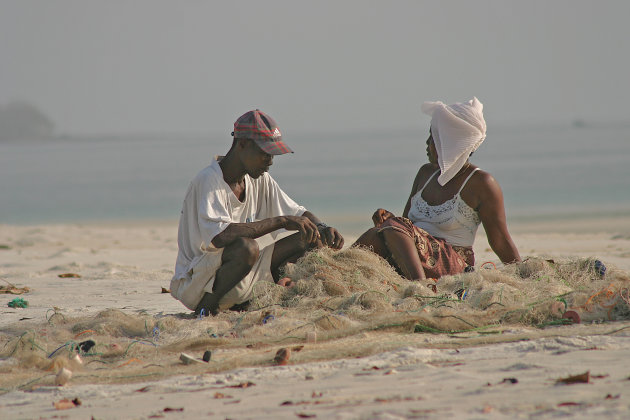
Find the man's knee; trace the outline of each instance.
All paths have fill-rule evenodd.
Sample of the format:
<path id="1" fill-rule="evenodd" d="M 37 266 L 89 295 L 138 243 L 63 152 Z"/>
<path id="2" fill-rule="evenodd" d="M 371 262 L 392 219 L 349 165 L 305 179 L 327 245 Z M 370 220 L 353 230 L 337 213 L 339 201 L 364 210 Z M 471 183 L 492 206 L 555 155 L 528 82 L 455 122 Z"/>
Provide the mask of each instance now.
<path id="1" fill-rule="evenodd" d="M 259 255 L 259 248 L 258 244 L 254 239 L 246 238 L 238 238 L 228 246 L 228 252 L 231 258 L 238 258 L 242 262 L 252 268 L 258 259 Z"/>

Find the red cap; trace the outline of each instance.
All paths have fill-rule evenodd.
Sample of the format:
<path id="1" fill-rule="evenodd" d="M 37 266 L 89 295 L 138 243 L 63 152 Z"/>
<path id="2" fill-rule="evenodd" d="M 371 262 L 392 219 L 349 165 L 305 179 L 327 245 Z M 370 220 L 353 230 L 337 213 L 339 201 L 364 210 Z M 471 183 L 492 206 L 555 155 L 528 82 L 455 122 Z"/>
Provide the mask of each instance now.
<path id="1" fill-rule="evenodd" d="M 275 121 L 270 116 L 257 109 L 248 112 L 239 117 L 234 124 L 234 132 L 231 134 L 236 138 L 245 138 L 253 140 L 262 150 L 271 155 L 277 155 L 294 152 L 282 141 L 282 134 Z"/>

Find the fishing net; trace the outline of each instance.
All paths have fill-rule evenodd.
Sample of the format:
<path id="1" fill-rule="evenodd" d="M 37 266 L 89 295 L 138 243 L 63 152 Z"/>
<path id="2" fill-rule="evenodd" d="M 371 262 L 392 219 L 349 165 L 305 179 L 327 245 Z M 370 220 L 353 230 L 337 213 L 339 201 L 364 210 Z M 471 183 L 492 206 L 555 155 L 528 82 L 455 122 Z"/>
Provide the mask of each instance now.
<path id="1" fill-rule="evenodd" d="M 293 348 L 291 362 L 296 363 L 366 355 L 403 346 L 464 346 L 552 335 L 573 334 L 586 331 L 575 329 L 601 322 L 630 320 L 630 275 L 593 258 L 558 261 L 530 258 L 521 263 L 498 268 L 485 263 L 473 272 L 443 277 L 436 283 L 430 280 L 413 283 L 403 278 L 384 260 L 366 249 L 352 248 L 337 252 L 327 249 L 312 252 L 285 269 L 285 275 L 293 280 L 295 287 L 287 288 L 266 282 L 255 284 L 255 293 L 247 312 L 225 311 L 214 317 L 199 318 L 189 313 L 174 315 L 152 315 L 144 312 L 130 313 L 111 308 L 92 316 L 71 318 L 56 310 L 51 310 L 45 323 L 34 322 L 26 327 L 9 326 L 0 332 L 0 390 L 25 389 L 54 384 L 56 373 L 63 367 L 73 371 L 72 383 L 108 383 L 150 380 L 181 373 L 222 371 L 242 366 L 270 365 L 278 348 Z M 181 363 L 180 352 L 190 353 L 194 360 L 189 364 Z M 208 349 L 212 354 L 208 363 L 196 360 Z M 544 328 L 557 325 L 568 325 L 561 328 Z"/>

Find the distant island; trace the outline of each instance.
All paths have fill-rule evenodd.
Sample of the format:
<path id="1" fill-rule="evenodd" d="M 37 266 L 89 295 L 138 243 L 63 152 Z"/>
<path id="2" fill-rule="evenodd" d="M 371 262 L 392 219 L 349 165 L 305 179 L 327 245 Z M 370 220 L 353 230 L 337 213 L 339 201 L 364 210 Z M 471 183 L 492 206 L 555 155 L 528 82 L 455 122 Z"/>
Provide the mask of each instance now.
<path id="1" fill-rule="evenodd" d="M 0 140 L 23 140 L 44 139 L 54 137 L 55 124 L 42 112 L 36 107 L 30 103 L 19 101 L 11 102 L 6 105 L 0 105 Z"/>

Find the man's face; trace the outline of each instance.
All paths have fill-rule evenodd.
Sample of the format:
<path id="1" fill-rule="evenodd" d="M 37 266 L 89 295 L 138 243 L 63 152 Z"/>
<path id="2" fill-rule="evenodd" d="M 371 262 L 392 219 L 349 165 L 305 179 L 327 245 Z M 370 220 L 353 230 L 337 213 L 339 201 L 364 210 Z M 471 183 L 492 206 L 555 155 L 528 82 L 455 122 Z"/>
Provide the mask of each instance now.
<path id="1" fill-rule="evenodd" d="M 253 140 L 247 139 L 243 139 L 240 144 L 241 150 L 241 160 L 245 168 L 248 175 L 255 179 L 260 177 L 263 173 L 268 172 L 269 168 L 273 163 L 273 156 L 263 151 Z"/>

